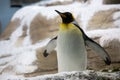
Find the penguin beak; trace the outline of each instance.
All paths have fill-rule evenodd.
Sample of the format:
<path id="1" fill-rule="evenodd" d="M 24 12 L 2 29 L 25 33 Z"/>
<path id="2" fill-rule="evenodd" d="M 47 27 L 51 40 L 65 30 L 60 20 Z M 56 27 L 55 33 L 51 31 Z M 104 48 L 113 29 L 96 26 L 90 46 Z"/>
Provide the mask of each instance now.
<path id="1" fill-rule="evenodd" d="M 66 18 L 66 15 L 65 14 L 58 11 L 58 10 L 54 10 L 63 18 Z"/>
<path id="2" fill-rule="evenodd" d="M 62 13 L 57 10 L 54 10 L 59 14 L 60 14 Z"/>

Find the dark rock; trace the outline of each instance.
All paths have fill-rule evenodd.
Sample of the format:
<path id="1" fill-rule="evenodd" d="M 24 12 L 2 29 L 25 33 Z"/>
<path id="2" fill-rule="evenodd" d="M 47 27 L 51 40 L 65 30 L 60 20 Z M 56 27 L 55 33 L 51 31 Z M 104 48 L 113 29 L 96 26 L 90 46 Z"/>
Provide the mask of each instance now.
<path id="1" fill-rule="evenodd" d="M 120 4 L 120 0 L 103 0 L 103 4 Z"/>

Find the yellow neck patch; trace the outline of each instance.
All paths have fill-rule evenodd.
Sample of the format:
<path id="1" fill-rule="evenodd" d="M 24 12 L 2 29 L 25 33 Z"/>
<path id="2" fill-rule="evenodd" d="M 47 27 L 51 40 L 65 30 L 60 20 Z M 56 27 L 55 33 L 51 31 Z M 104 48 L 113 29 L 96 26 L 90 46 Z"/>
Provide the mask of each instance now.
<path id="1" fill-rule="evenodd" d="M 60 32 L 66 31 L 64 32 L 70 31 L 74 32 L 78 34 L 82 35 L 82 33 L 80 29 L 78 28 L 76 28 L 78 27 L 71 23 L 67 24 L 63 23 L 61 24 L 60 25 Z"/>
<path id="2" fill-rule="evenodd" d="M 60 24 L 60 30 L 64 31 L 69 30 L 76 29 L 80 30 L 73 24 L 71 23 L 67 24 L 64 23 Z"/>

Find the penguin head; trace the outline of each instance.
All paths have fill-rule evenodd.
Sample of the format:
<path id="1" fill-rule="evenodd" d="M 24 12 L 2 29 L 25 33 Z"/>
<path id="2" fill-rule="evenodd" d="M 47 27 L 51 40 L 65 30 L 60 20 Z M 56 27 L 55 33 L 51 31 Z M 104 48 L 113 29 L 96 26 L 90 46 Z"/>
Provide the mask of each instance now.
<path id="1" fill-rule="evenodd" d="M 54 10 L 61 16 L 62 20 L 62 22 L 66 24 L 67 24 L 74 21 L 74 19 L 73 15 L 69 12 L 64 12 L 64 13 L 57 11 L 59 10 Z"/>

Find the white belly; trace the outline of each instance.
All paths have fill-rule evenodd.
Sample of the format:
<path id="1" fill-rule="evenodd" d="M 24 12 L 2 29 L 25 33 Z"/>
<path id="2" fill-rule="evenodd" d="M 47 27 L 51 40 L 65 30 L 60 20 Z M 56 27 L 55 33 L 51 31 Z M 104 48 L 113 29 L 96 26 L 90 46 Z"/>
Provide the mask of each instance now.
<path id="1" fill-rule="evenodd" d="M 79 33 L 79 34 L 73 30 L 71 33 L 71 31 L 67 31 L 66 33 L 66 31 L 58 34 L 57 45 L 57 50 L 58 66 L 58 72 L 73 71 L 78 71 L 85 70 L 87 65 L 87 58 L 86 49 L 84 43 L 84 41 L 82 37 L 82 34 Z"/>

